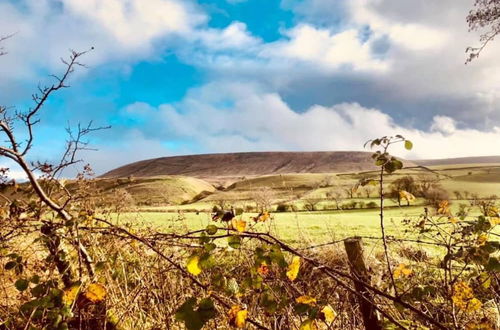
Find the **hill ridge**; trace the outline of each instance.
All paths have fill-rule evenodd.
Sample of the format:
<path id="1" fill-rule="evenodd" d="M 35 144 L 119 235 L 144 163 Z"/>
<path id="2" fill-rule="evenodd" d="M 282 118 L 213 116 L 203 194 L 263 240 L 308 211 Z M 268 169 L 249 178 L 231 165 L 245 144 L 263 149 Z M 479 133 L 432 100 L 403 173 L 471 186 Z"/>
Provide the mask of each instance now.
<path id="1" fill-rule="evenodd" d="M 129 176 L 146 177 L 166 175 L 180 175 L 198 177 L 209 177 L 248 176 L 293 173 L 339 173 L 363 171 L 376 169 L 371 156 L 372 152 L 356 151 L 314 151 L 302 152 L 280 151 L 269 151 L 265 152 L 220 153 L 161 157 L 144 160 L 125 165 L 104 173 L 101 177 L 125 177 Z M 410 161 L 404 161 L 407 166 L 416 165 Z"/>

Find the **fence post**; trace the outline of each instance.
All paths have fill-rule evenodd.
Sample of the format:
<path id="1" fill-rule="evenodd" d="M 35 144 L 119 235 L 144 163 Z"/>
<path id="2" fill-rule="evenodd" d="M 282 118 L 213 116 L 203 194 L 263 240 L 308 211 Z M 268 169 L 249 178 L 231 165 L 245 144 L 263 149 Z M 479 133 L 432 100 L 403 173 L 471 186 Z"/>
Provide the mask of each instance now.
<path id="1" fill-rule="evenodd" d="M 362 239 L 359 237 L 352 237 L 345 240 L 344 243 L 349 263 L 352 276 L 357 278 L 364 283 L 370 283 L 370 279 L 363 255 Z M 361 282 L 354 282 L 355 290 L 360 294 L 357 297 L 362 315 L 365 328 L 371 330 L 377 330 L 382 329 L 376 310 L 370 301 L 373 301 L 373 296 Z M 368 301 L 362 298 L 362 297 L 366 297 Z"/>

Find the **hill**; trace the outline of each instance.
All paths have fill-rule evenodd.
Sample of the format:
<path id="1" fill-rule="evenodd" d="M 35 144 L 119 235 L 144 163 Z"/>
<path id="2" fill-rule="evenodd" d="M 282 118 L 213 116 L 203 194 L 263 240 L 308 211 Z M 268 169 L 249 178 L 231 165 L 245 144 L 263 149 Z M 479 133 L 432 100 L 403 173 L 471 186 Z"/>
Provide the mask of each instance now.
<path id="1" fill-rule="evenodd" d="M 168 175 L 179 175 L 202 178 L 256 176 L 292 173 L 342 173 L 374 170 L 375 168 L 370 152 L 250 152 L 246 153 L 227 153 L 166 157 L 140 161 L 117 168 L 106 173 L 100 177 L 111 178 L 134 176 L 139 177 L 144 177 Z M 415 164 L 406 160 L 405 165 L 410 166 Z"/>
<path id="2" fill-rule="evenodd" d="M 491 164 L 500 163 L 500 156 L 483 156 L 479 157 L 464 157 L 456 158 L 434 159 L 412 160 L 413 163 L 424 166 L 454 165 L 477 164 Z"/>

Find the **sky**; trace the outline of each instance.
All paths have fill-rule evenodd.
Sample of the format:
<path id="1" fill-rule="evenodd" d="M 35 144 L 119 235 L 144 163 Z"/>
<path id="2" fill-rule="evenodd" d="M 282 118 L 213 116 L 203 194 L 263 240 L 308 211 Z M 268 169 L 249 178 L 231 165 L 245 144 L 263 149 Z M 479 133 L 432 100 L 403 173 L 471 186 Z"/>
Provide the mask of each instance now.
<path id="1" fill-rule="evenodd" d="M 118 166 L 143 159 L 173 155 L 249 151 L 313 151 L 362 150 L 365 140 L 385 135 L 402 134 L 415 143 L 412 151 L 395 148 L 394 153 L 410 159 L 500 155 L 500 40 L 492 42 L 476 60 L 466 65 L 465 47 L 478 45 L 478 32 L 469 32 L 465 19 L 473 4 L 472 0 L 149 0 L 0 0 L 0 35 L 15 35 L 1 44 L 9 54 L 0 57 L 0 104 L 21 112 L 30 107 L 31 95 L 38 86 L 51 83 L 49 75 L 61 73 L 64 68 L 59 58 L 68 56 L 70 49 L 81 51 L 95 48 L 81 59 L 88 67 L 78 69 L 70 78 L 71 87 L 53 96 L 42 111 L 30 160 L 56 161 L 64 148 L 66 126 L 91 121 L 100 126 L 112 125 L 110 129 L 96 133 L 89 140 L 97 150 L 80 155 L 99 174 Z M 16 133 L 22 136 L 21 126 Z"/>

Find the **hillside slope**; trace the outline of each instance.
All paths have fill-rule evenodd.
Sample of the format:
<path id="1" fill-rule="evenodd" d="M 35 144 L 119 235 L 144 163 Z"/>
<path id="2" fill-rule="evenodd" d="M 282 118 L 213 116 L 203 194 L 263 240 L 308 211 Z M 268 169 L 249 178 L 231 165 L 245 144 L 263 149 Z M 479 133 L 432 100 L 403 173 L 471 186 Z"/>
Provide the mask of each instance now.
<path id="1" fill-rule="evenodd" d="M 449 165 L 472 164 L 491 164 L 500 163 L 500 156 L 482 156 L 480 157 L 464 157 L 456 158 L 434 159 L 413 160 L 411 161 L 419 165 L 426 166 Z"/>
<path id="2" fill-rule="evenodd" d="M 144 177 L 166 175 L 179 175 L 204 178 L 226 176 L 254 176 L 291 173 L 327 173 L 356 172 L 376 169 L 371 158 L 371 152 L 251 152 L 249 153 L 236 153 L 196 155 L 167 157 L 145 160 L 126 165 L 110 171 L 102 175 L 102 177 L 125 177 L 129 176 Z M 405 162 L 405 166 L 412 166 L 412 162 Z"/>

